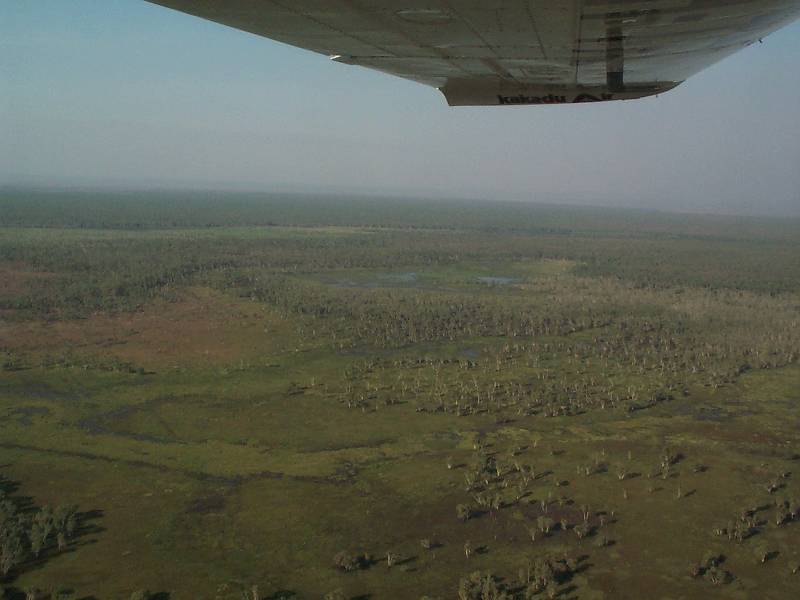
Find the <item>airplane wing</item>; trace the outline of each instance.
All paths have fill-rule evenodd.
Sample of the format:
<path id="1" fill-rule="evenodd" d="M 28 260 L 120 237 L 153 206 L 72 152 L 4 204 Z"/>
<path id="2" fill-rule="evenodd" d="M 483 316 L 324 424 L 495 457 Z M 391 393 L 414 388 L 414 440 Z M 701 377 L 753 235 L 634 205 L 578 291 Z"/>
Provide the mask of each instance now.
<path id="1" fill-rule="evenodd" d="M 800 17 L 800 0 L 306 0 L 148 0 L 155 3 L 328 56 L 335 61 L 370 68 L 439 88 L 451 106 L 556 104 L 638 98 L 667 91 L 703 69 Z"/>

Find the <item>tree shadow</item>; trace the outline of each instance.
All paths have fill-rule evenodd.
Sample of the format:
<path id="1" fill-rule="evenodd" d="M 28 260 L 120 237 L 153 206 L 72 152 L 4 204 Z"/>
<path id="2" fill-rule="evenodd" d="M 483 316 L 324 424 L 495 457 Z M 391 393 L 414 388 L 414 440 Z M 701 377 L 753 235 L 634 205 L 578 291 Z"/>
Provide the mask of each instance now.
<path id="1" fill-rule="evenodd" d="M 762 563 L 765 563 L 771 561 L 776 558 L 781 554 L 778 550 L 773 550 L 765 553 L 763 557 Z"/>
<path id="2" fill-rule="evenodd" d="M 0 491 L 4 492 L 7 495 L 11 495 L 17 492 L 19 488 L 19 482 L 13 481 L 2 475 L 0 475 Z M 6 464 L 1 466 L 0 468 L 11 466 Z"/>
<path id="3" fill-rule="evenodd" d="M 417 561 L 418 556 L 414 555 L 415 556 L 403 557 L 396 560 L 394 564 L 400 566 L 409 565 Z"/>
<path id="4" fill-rule="evenodd" d="M 589 561 L 589 555 L 585 554 L 580 556 L 576 559 L 577 565 L 572 574 L 580 574 L 585 572 L 593 566 Z"/>
<path id="5" fill-rule="evenodd" d="M 570 598 L 570 594 L 578 590 L 577 585 L 571 584 L 559 591 L 557 597 L 561 598 L 562 597 L 566 599 Z"/>
<path id="6" fill-rule="evenodd" d="M 423 548 L 427 551 L 430 551 L 438 549 L 443 547 L 444 545 L 443 543 L 437 540 L 430 540 L 429 545 L 427 548 Z"/>
<path id="7" fill-rule="evenodd" d="M 266 596 L 264 600 L 289 600 L 298 597 L 297 593 L 293 591 L 287 590 L 280 590 L 268 596 Z"/>
<path id="8" fill-rule="evenodd" d="M 481 518 L 490 512 L 488 510 L 482 509 L 473 508 L 471 512 L 468 520 L 476 520 Z"/>

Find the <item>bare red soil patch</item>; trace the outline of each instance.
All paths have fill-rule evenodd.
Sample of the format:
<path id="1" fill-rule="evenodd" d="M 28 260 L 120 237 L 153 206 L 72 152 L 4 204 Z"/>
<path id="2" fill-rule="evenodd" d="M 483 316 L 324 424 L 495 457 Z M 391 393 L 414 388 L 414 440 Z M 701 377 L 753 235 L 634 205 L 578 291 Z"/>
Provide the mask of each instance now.
<path id="1" fill-rule="evenodd" d="M 135 313 L 111 315 L 97 314 L 83 320 L 8 322 L 0 322 L 0 347 L 35 356 L 42 356 L 55 349 L 61 354 L 68 352 L 81 356 L 116 358 L 148 369 L 157 370 L 188 364 L 223 364 L 241 360 L 251 360 L 276 351 L 288 327 L 286 322 L 259 305 L 204 288 L 183 289 L 176 301 L 157 300 Z"/>
<path id="2" fill-rule="evenodd" d="M 32 291 L 32 287 L 35 282 L 56 277 L 54 273 L 34 271 L 29 265 L 17 262 L 0 262 L 0 299 L 4 300 L 8 300 L 24 296 Z"/>

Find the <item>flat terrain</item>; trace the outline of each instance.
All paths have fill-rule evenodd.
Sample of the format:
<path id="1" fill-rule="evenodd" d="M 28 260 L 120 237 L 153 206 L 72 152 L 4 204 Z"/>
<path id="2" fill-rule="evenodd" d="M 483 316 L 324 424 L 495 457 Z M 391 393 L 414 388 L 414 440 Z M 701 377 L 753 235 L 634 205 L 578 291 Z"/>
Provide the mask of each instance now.
<path id="1" fill-rule="evenodd" d="M 379 202 L 238 196 L 228 198 L 3 192 L 0 196 L 0 473 L 2 480 L 0 582 L 11 599 L 36 586 L 45 598 L 127 599 L 139 589 L 163 599 L 210 599 L 272 598 L 467 599 L 525 598 L 622 599 L 795 599 L 800 589 L 800 223 L 513 205 Z M 43 507 L 77 506 L 75 530 L 56 541 L 56 525 L 37 556 L 31 545 Z M 483 597 L 468 580 L 480 571 Z"/>

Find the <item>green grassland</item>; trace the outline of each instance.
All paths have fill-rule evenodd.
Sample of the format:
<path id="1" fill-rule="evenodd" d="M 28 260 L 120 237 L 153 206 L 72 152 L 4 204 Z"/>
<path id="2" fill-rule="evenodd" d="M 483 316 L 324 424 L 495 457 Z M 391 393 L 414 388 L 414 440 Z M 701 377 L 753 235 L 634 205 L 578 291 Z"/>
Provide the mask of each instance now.
<path id="1" fill-rule="evenodd" d="M 0 582 L 10 599 L 38 587 L 42 598 L 126 599 L 145 588 L 162 600 L 209 599 L 271 598 L 468 599 L 797 598 L 800 586 L 800 223 L 534 206 L 238 196 L 4 192 L 0 198 L 0 439 L 1 551 L 12 555 L 11 531 L 29 531 L 44 506 L 78 506 L 79 525 L 56 545 L 55 532 L 37 557 L 24 540 Z M 474 572 L 482 573 L 482 592 L 467 583 Z"/>

